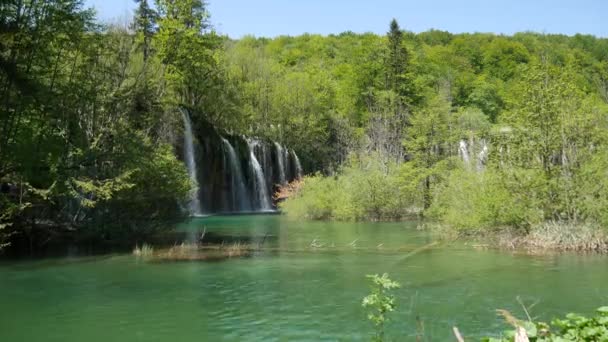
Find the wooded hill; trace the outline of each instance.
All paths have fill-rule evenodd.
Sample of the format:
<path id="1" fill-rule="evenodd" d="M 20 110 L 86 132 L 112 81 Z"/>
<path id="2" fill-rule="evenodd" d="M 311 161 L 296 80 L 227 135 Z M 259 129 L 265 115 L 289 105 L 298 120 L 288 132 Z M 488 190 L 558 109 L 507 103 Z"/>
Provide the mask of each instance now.
<path id="1" fill-rule="evenodd" d="M 306 171 L 328 174 L 358 170 L 362 174 L 360 192 L 346 194 L 342 203 L 374 202 L 370 207 L 343 210 L 323 209 L 321 214 L 303 216 L 357 219 L 397 217 L 416 206 L 460 226 L 524 225 L 549 219 L 606 221 L 607 167 L 608 40 L 586 35 L 573 36 L 520 33 L 510 36 L 487 34 L 455 34 L 433 30 L 416 34 L 401 29 L 396 21 L 389 23 L 386 35 L 343 33 L 337 35 L 231 39 L 215 34 L 203 0 L 156 1 L 154 5 L 142 0 L 130 25 L 100 25 L 81 0 L 11 0 L 0 4 L 0 225 L 4 240 L 28 240 L 33 249 L 65 233 L 85 239 L 137 239 L 183 216 L 181 208 L 192 185 L 174 150 L 182 132 L 179 108 L 189 109 L 193 121 L 204 120 L 227 132 L 270 139 L 295 148 Z M 458 144 L 465 140 L 470 157 L 488 149 L 483 173 L 463 165 Z M 370 181 L 367 176 L 376 174 L 377 182 Z"/>

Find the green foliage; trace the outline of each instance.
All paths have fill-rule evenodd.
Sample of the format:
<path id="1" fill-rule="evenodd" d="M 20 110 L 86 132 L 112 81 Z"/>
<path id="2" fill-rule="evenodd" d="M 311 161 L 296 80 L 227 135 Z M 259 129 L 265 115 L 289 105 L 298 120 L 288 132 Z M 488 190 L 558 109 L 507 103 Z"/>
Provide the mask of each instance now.
<path id="1" fill-rule="evenodd" d="M 367 275 L 367 278 L 371 279 L 371 293 L 367 296 L 363 298 L 362 307 L 366 308 L 368 312 L 367 318 L 373 325 L 375 330 L 375 334 L 371 341 L 383 342 L 384 340 L 385 333 L 384 328 L 385 324 L 389 321 L 388 314 L 394 311 L 396 307 L 394 295 L 391 293 L 393 289 L 399 288 L 400 284 L 390 279 L 387 273 L 384 273 L 381 277 L 377 274 L 373 275 Z"/>
<path id="2" fill-rule="evenodd" d="M 607 201 L 608 187 L 608 180 L 607 176 L 608 168 L 608 152 L 603 150 L 595 154 L 580 167 L 580 171 L 574 181 L 573 190 L 576 197 L 575 206 L 581 209 L 580 215 L 584 218 L 591 219 L 597 221 L 604 227 L 608 226 L 608 213 L 605 209 L 608 205 Z"/>
<path id="3" fill-rule="evenodd" d="M 536 185 L 537 180 L 534 173 L 521 171 L 516 174 L 512 174 L 489 169 L 479 173 L 462 169 L 458 169 L 451 172 L 447 180 L 437 192 L 435 201 L 429 212 L 430 216 L 437 218 L 461 231 L 474 231 L 509 226 L 527 228 L 530 224 L 538 222 L 542 219 L 535 202 L 536 195 L 533 191 Z M 516 192 L 512 191 L 516 186 L 520 190 Z"/>
<path id="4" fill-rule="evenodd" d="M 513 76 L 519 65 L 527 63 L 530 58 L 529 53 L 523 44 L 506 39 L 502 37 L 497 37 L 488 45 L 484 52 L 483 61 L 485 67 L 490 75 L 501 79 L 505 80 Z"/>
<path id="5" fill-rule="evenodd" d="M 93 12 L 85 9 L 82 0 L 61 1 L 42 0 L 38 1 L 14 1 L 2 6 L 2 18 L 0 54 L 0 95 L 3 99 L 0 109 L 0 220 L 3 232 L 10 231 L 11 238 L 29 240 L 32 249 L 47 241 L 70 234 L 75 238 L 110 239 L 122 237 L 135 237 L 144 232 L 146 227 L 160 227 L 160 221 L 181 218 L 180 202 L 184 200 L 190 186 L 185 167 L 175 157 L 172 149 L 175 109 L 174 87 L 167 87 L 171 74 L 161 74 L 162 63 L 157 50 L 153 49 L 160 37 L 155 32 L 156 20 L 166 20 L 165 11 L 159 18 L 147 1 L 140 1 L 134 26 L 135 34 L 123 27 L 95 25 Z M 198 44 L 199 54 L 211 55 L 210 47 Z M 196 63 L 197 71 L 206 68 L 202 59 Z"/>
<path id="6" fill-rule="evenodd" d="M 150 7 L 148 0 L 135 0 L 138 6 L 135 12 L 135 16 L 133 24 L 133 27 L 137 33 L 137 38 L 142 50 L 144 63 L 147 61 L 151 54 L 151 42 L 154 32 L 156 23 L 157 15 L 156 11 Z"/>
<path id="7" fill-rule="evenodd" d="M 570 341 L 574 342 L 595 341 L 603 341 L 608 340 L 608 307 L 601 307 L 596 310 L 596 316 L 588 317 L 572 313 L 567 314 L 565 318 L 561 319 L 556 319 L 552 322 L 551 326 L 542 322 L 521 322 L 521 326 L 525 329 L 530 341 L 535 342 L 563 342 Z M 504 333 L 505 338 L 487 338 L 482 340 L 489 342 L 507 342 L 514 341 L 515 331 L 508 331 Z"/>
<path id="8" fill-rule="evenodd" d="M 407 131 L 407 138 L 404 144 L 412 159 L 411 164 L 415 177 L 422 181 L 423 206 L 427 210 L 431 205 L 433 200 L 432 189 L 435 184 L 439 183 L 445 167 L 445 162 L 448 156 L 449 147 L 453 139 L 450 133 L 450 105 L 443 96 L 436 96 L 429 100 L 428 106 L 414 114 L 411 120 L 410 126 Z M 411 170 L 408 175 L 412 174 Z"/>
<path id="9" fill-rule="evenodd" d="M 99 25 L 81 0 L 11 1 L 1 8 L 0 47 L 0 184 L 21 190 L 19 197 L 1 192 L 0 222 L 7 231 L 28 235 L 24 222 L 53 222 L 49 235 L 65 231 L 89 232 L 92 226 L 101 227 L 98 235 L 142 234 L 140 220 L 179 217 L 179 206 L 190 185 L 184 168 L 171 151 L 179 121 L 175 108 L 184 107 L 226 131 L 272 139 L 297 150 L 306 169 L 322 172 L 306 179 L 301 193 L 283 205 L 290 216 L 348 220 L 400 218 L 417 208 L 460 229 L 482 229 L 500 224 L 526 228 L 543 220 L 583 220 L 606 225 L 608 188 L 605 184 L 608 99 L 607 39 L 591 37 L 520 33 L 511 37 L 488 34 L 452 34 L 435 30 L 418 34 L 404 31 L 393 20 L 386 35 L 343 33 L 339 35 L 230 39 L 218 36 L 210 25 L 207 4 L 201 0 L 155 1 L 139 0 L 132 29 Z M 489 142 L 489 159 L 480 165 L 457 167 L 458 141 Z"/>
<path id="10" fill-rule="evenodd" d="M 301 190 L 293 197 L 284 202 L 281 207 L 289 216 L 295 218 L 348 220 L 379 220 L 396 219 L 407 215 L 411 213 L 410 197 L 401 190 L 399 182 L 399 169 L 394 162 L 383 163 L 378 157 L 353 157 L 336 177 L 324 177 L 320 175 L 308 176 L 304 178 Z"/>

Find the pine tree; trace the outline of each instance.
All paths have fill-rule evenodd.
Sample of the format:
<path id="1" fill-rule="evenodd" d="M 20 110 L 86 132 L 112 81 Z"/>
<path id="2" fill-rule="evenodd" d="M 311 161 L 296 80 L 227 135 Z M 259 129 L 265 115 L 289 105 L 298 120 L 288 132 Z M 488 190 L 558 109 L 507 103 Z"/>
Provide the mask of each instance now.
<path id="1" fill-rule="evenodd" d="M 139 5 L 135 12 L 134 27 L 135 31 L 137 32 L 138 38 L 143 49 L 143 59 L 145 63 L 148 59 L 151 52 L 151 40 L 155 30 L 157 13 L 149 5 L 147 0 L 134 0 Z"/>
<path id="2" fill-rule="evenodd" d="M 407 50 L 403 45 L 403 34 L 397 21 L 393 19 L 390 24 L 390 29 L 387 34 L 388 38 L 387 79 L 387 88 L 396 92 L 399 93 L 399 84 L 401 76 L 405 73 L 405 67 L 407 66 L 409 57 Z"/>
<path id="3" fill-rule="evenodd" d="M 409 53 L 403 42 L 403 32 L 395 18 L 390 22 L 390 28 L 387 34 L 388 40 L 388 55 L 385 62 L 386 66 L 386 89 L 393 91 L 399 96 L 402 107 L 403 105 L 406 111 L 409 107 L 418 103 L 419 99 L 412 80 L 411 73 L 412 73 Z"/>

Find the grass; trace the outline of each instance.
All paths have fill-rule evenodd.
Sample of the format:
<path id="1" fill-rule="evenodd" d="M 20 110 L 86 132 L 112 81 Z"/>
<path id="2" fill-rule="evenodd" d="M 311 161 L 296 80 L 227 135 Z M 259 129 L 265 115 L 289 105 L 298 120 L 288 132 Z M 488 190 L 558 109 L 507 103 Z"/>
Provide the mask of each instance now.
<path id="1" fill-rule="evenodd" d="M 133 251 L 133 255 L 140 257 L 148 257 L 152 256 L 154 252 L 154 248 L 148 244 L 144 243 L 140 248 L 137 244 Z"/>
<path id="2" fill-rule="evenodd" d="M 154 255 L 154 260 L 167 261 L 220 261 L 232 258 L 247 257 L 251 255 L 256 248 L 252 245 L 236 242 L 228 245 L 205 245 L 205 246 L 194 243 L 183 243 L 160 251 Z"/>
<path id="3" fill-rule="evenodd" d="M 539 250 L 569 251 L 584 252 L 599 252 L 604 253 L 608 252 L 608 231 L 597 225 L 584 223 L 576 223 L 549 221 L 531 227 L 530 231 L 526 235 L 509 232 L 504 232 L 498 236 L 498 242 L 501 247 L 520 248 L 532 251 Z"/>
<path id="4" fill-rule="evenodd" d="M 425 223 L 419 226 L 419 229 L 429 230 L 443 240 L 471 240 L 481 242 L 483 246 L 524 250 L 530 252 L 566 251 L 608 253 L 608 230 L 596 224 L 558 221 L 549 221 L 533 225 L 526 231 L 509 227 L 498 227 L 494 229 L 458 230 L 445 224 L 435 223 Z"/>

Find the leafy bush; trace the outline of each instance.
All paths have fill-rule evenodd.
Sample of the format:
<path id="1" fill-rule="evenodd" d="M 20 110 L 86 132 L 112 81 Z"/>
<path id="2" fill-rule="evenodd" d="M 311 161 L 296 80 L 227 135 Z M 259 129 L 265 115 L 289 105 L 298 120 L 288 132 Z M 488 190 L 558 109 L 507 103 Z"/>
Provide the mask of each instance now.
<path id="1" fill-rule="evenodd" d="M 391 294 L 391 290 L 400 287 L 400 284 L 390 279 L 387 273 L 384 273 L 381 277 L 377 274 L 373 275 L 366 275 L 371 281 L 371 293 L 363 299 L 362 306 L 368 310 L 367 318 L 371 321 L 375 329 L 375 334 L 372 341 L 378 341 L 379 342 L 384 340 L 384 325 L 388 320 L 387 314 L 394 311 L 396 307 L 394 296 Z"/>
<path id="2" fill-rule="evenodd" d="M 526 227 L 530 224 L 542 220 L 542 214 L 538 209 L 536 201 L 537 196 L 535 192 L 537 179 L 535 174 L 521 170 L 513 170 L 508 174 L 504 172 L 488 169 L 480 173 L 458 169 L 452 172 L 443 186 L 439 188 L 429 214 L 443 222 L 461 231 L 485 229 L 503 226 Z M 516 186 L 520 191 L 514 191 Z"/>
<path id="3" fill-rule="evenodd" d="M 585 219 L 590 219 L 599 223 L 604 226 L 608 226 L 608 212 L 606 209 L 608 206 L 608 151 L 602 151 L 583 164 L 579 172 L 575 181 L 576 199 L 576 207 L 579 208 L 582 215 Z"/>
<path id="4" fill-rule="evenodd" d="M 396 164 L 383 162 L 375 156 L 370 157 L 352 158 L 337 176 L 326 177 L 319 175 L 309 176 L 304 179 L 303 184 L 299 192 L 280 206 L 290 217 L 314 219 L 331 219 L 347 221 L 352 220 L 375 220 L 398 219 L 410 213 L 411 203 L 402 190 L 399 176 L 399 171 Z"/>
<path id="5" fill-rule="evenodd" d="M 572 313 L 567 314 L 564 319 L 556 319 L 552 322 L 551 326 L 542 322 L 511 322 L 524 328 L 528 337 L 531 342 L 574 342 L 597 341 L 608 341 L 608 306 L 598 308 L 594 317 L 587 317 Z M 481 341 L 487 342 L 514 342 L 516 331 L 510 330 L 504 333 L 504 337 L 500 338 L 486 338 Z"/>
<path id="6" fill-rule="evenodd" d="M 329 219 L 333 217 L 334 208 L 336 204 L 337 190 L 337 182 L 335 178 L 331 177 L 324 177 L 317 174 L 312 176 L 307 176 L 303 179 L 301 188 L 295 196 L 291 197 L 281 204 L 281 208 L 291 217 L 312 219 Z"/>

